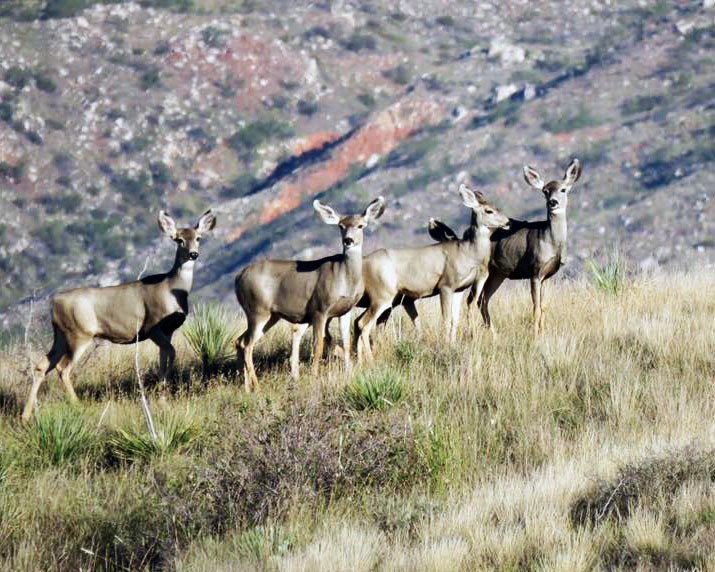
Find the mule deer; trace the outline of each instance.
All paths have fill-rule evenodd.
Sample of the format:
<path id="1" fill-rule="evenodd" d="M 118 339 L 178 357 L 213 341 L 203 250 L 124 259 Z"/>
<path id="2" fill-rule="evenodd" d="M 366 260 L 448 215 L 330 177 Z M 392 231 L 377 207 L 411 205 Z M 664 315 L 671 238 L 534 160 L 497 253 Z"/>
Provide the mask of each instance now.
<path id="1" fill-rule="evenodd" d="M 534 333 L 538 336 L 544 329 L 543 285 L 546 280 L 555 274 L 565 262 L 567 245 L 567 230 L 566 211 L 569 193 L 581 174 L 581 167 L 578 159 L 574 159 L 567 168 L 563 180 L 545 183 L 537 171 L 526 165 L 523 170 L 526 182 L 533 188 L 542 192 L 546 200 L 547 220 L 529 222 L 512 220 L 510 229 L 497 231 L 492 237 L 493 246 L 488 278 L 481 293 L 473 289 L 468 298 L 469 305 L 477 299 L 485 325 L 492 327 L 488 306 L 491 298 L 506 278 L 514 280 L 530 279 L 533 308 Z M 430 229 L 430 234 L 438 240 L 450 240 L 454 233 L 442 222 Z"/>
<path id="2" fill-rule="evenodd" d="M 416 326 L 418 314 L 413 301 L 439 294 L 446 335 L 450 341 L 455 341 L 463 291 L 476 282 L 478 291 L 486 280 L 490 253 L 490 235 L 497 229 L 509 224 L 509 219 L 487 201 L 481 193 L 476 193 L 464 185 L 460 185 L 459 191 L 463 204 L 472 210 L 472 225 L 464 239 L 420 247 L 399 249 L 379 249 L 365 258 L 364 265 L 365 296 L 369 304 L 368 309 L 356 320 L 356 330 L 359 334 L 357 347 L 359 360 L 366 356 L 371 358 L 370 334 L 378 319 L 393 307 L 402 304 Z"/>
<path id="3" fill-rule="evenodd" d="M 159 211 L 158 222 L 161 232 L 177 243 L 177 247 L 174 265 L 168 273 L 149 276 L 133 282 L 110 287 L 78 288 L 59 293 L 52 300 L 52 323 L 54 339 L 50 352 L 36 365 L 34 380 L 22 416 L 25 421 L 32 415 L 39 389 L 47 374 L 56 368 L 71 400 L 78 401 L 70 379 L 71 370 L 96 337 L 120 344 L 130 344 L 150 338 L 160 348 L 160 370 L 163 380 L 173 365 L 175 354 L 171 341 L 174 331 L 182 325 L 188 313 L 188 295 L 192 287 L 195 262 L 199 255 L 199 242 L 202 236 L 214 228 L 216 220 L 210 209 L 202 215 L 194 228 L 177 228 L 173 219 L 165 211 Z"/>
<path id="4" fill-rule="evenodd" d="M 266 260 L 253 263 L 237 275 L 235 282 L 236 296 L 247 317 L 247 329 L 236 342 L 239 367 L 243 366 L 246 390 L 257 387 L 257 378 L 253 362 L 253 350 L 257 340 L 282 318 L 293 323 L 293 347 L 291 357 L 291 375 L 295 380 L 298 376 L 298 348 L 302 337 L 310 324 L 314 327 L 312 374 L 316 376 L 323 351 L 326 326 L 331 317 L 339 317 L 346 367 L 350 368 L 350 322 L 349 313 L 363 294 L 362 249 L 364 227 L 384 214 L 385 200 L 380 197 L 371 202 L 362 215 L 341 215 L 319 200 L 313 201 L 313 207 L 323 223 L 339 226 L 342 238 L 343 253 L 313 261 L 294 261 Z"/>

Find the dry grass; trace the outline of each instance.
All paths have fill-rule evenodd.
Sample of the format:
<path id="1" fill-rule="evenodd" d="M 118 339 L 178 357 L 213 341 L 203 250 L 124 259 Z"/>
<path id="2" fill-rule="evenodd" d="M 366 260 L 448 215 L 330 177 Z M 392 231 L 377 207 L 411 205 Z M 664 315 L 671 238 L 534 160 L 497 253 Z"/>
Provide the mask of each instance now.
<path id="1" fill-rule="evenodd" d="M 528 570 L 685 569 L 714 570 L 715 520 L 715 284 L 708 275 L 654 277 L 629 282 L 617 296 L 583 283 L 553 282 L 548 289 L 547 333 L 539 341 L 531 338 L 529 298 L 523 284 L 504 289 L 495 299 L 493 313 L 501 335 L 496 339 L 476 325 L 466 324 L 455 347 L 442 342 L 435 304 L 423 304 L 426 331 L 420 341 L 399 311 L 376 344 L 377 367 L 362 369 L 346 381 L 339 359 L 326 364 L 321 379 L 288 382 L 288 330 L 277 327 L 256 349 L 261 390 L 246 396 L 229 367 L 208 378 L 187 347 L 180 350 L 179 373 L 166 402 L 152 392 L 152 407 L 163 415 L 194 419 L 201 436 L 190 448 L 125 461 L 111 453 L 112 436 L 141 417 L 132 375 L 132 349 L 101 345 L 77 372 L 76 386 L 83 403 L 73 411 L 94 433 L 92 444 L 68 464 L 39 463 L 18 437 L 18 415 L 28 383 L 23 348 L 7 351 L 0 365 L 0 570 L 163 568 L 185 570 Z M 65 395 L 53 377 L 40 394 L 40 412 L 50 416 Z M 155 364 L 156 351 L 148 345 L 141 350 L 144 364 Z M 379 406 L 355 407 L 350 392 Z M 382 396 L 393 384 L 402 388 L 398 400 Z"/>

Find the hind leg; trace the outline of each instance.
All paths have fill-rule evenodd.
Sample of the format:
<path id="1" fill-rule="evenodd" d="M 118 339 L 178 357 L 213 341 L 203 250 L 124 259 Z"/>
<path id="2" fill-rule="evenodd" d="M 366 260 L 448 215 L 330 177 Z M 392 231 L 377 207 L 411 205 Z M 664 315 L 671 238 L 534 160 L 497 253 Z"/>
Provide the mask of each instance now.
<path id="1" fill-rule="evenodd" d="M 253 350 L 255 345 L 265 332 L 277 322 L 278 318 L 272 316 L 258 317 L 251 316 L 248 321 L 248 327 L 246 331 L 239 339 L 236 344 L 239 364 L 243 364 L 244 382 L 246 391 L 250 392 L 252 388 L 257 388 L 258 382 L 253 361 Z"/>
<path id="2" fill-rule="evenodd" d="M 499 274 L 490 273 L 484 285 L 480 296 L 478 300 L 478 304 L 482 315 L 483 321 L 486 327 L 491 330 L 495 336 L 496 332 L 492 325 L 488 306 L 491 298 L 507 277 Z"/>
<path id="3" fill-rule="evenodd" d="M 67 393 L 72 402 L 77 402 L 78 399 L 72 385 L 70 376 L 73 366 L 78 363 L 81 357 L 92 342 L 93 338 L 76 338 L 68 340 L 69 352 L 62 361 L 60 365 L 61 370 L 60 377 Z"/>
<path id="4" fill-rule="evenodd" d="M 54 331 L 54 338 L 52 347 L 49 353 L 37 363 L 34 369 L 32 386 L 23 411 L 22 416 L 23 421 L 29 420 L 32 414 L 37 398 L 37 393 L 47 374 L 56 368 L 60 369 L 60 362 L 65 356 L 68 351 L 68 348 L 65 337 L 57 327 L 53 325 Z"/>
<path id="5" fill-rule="evenodd" d="M 306 323 L 304 324 L 294 324 L 292 327 L 292 345 L 290 361 L 291 377 L 296 382 L 299 378 L 299 362 L 300 346 L 302 338 L 310 325 Z"/>

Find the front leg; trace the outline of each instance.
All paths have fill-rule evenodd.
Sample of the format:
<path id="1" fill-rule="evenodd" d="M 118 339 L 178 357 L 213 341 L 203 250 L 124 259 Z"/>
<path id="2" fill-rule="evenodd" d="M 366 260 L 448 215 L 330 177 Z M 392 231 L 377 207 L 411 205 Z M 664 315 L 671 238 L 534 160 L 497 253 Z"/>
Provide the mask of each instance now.
<path id="1" fill-rule="evenodd" d="M 292 347 L 290 360 L 291 374 L 291 378 L 295 381 L 297 381 L 299 377 L 299 364 L 300 344 L 303 336 L 310 324 L 305 324 L 294 324 L 292 327 Z"/>
<path id="2" fill-rule="evenodd" d="M 165 387 L 168 373 L 173 369 L 176 353 L 171 341 L 172 334 L 168 334 L 156 327 L 151 333 L 149 337 L 159 348 L 160 354 L 160 377 Z"/>
<path id="3" fill-rule="evenodd" d="M 440 300 L 444 331 L 446 341 L 451 340 L 452 324 L 453 306 L 452 308 L 454 294 L 453 290 L 449 288 L 442 288 L 440 291 Z"/>
<path id="4" fill-rule="evenodd" d="M 541 281 L 538 277 L 531 279 L 531 292 L 533 307 L 533 323 L 534 335 L 538 337 L 541 332 L 540 330 L 541 322 Z"/>
<path id="5" fill-rule="evenodd" d="M 327 316 L 323 314 L 319 314 L 314 318 L 312 323 L 314 340 L 313 347 L 313 359 L 311 373 L 313 377 L 317 377 L 319 370 L 320 362 L 322 357 L 324 345 L 325 329 L 327 322 Z"/>
<path id="6" fill-rule="evenodd" d="M 346 374 L 350 374 L 351 366 L 350 350 L 351 346 L 350 339 L 351 331 L 350 333 L 351 325 L 350 321 L 351 315 L 350 311 L 339 317 L 339 323 L 343 349 L 345 370 Z"/>

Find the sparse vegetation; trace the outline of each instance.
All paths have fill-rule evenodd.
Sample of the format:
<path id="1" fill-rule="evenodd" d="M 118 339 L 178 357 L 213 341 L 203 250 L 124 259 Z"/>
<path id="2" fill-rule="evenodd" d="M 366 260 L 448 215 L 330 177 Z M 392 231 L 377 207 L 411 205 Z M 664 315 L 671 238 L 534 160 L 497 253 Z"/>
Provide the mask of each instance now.
<path id="1" fill-rule="evenodd" d="M 569 114 L 555 115 L 551 115 L 542 123 L 542 127 L 547 131 L 554 133 L 572 132 L 576 130 L 599 125 L 601 122 L 597 117 L 593 115 L 587 106 L 581 104 L 573 113 Z"/>
<path id="2" fill-rule="evenodd" d="M 114 345 L 99 350 L 89 366 L 77 369 L 75 383 L 81 406 L 66 405 L 64 392 L 51 384 L 42 392 L 37 420 L 23 427 L 16 419 L 27 389 L 25 374 L 16 368 L 17 348 L 5 349 L 0 364 L 0 554 L 1 565 L 17 571 L 52 568 L 69 569 L 153 569 L 206 570 L 272 567 L 307 569 L 353 569 L 356 562 L 368 562 L 372 569 L 520 569 L 553 569 L 565 561 L 569 570 L 629 569 L 634 561 L 667 568 L 708 569 L 710 546 L 704 539 L 715 531 L 713 444 L 706 433 L 713 407 L 711 321 L 712 281 L 704 275 L 636 279 L 618 296 L 600 296 L 596 285 L 554 279 L 549 285 L 549 319 L 544 337 L 534 342 L 528 323 L 528 287 L 499 292 L 492 305 L 501 336 L 495 340 L 477 324 L 465 325 L 455 346 L 442 343 L 437 303 L 420 306 L 425 331 L 421 338 L 409 327 L 399 340 L 389 326 L 376 334 L 376 368 L 360 368 L 347 380 L 339 360 L 326 365 L 322 379 L 292 384 L 287 381 L 288 328 L 278 326 L 269 332 L 257 360 L 262 382 L 258 393 L 246 394 L 223 371 L 205 380 L 196 355 L 179 343 L 181 380 L 161 402 L 159 386 L 149 392 L 161 439 L 154 444 L 145 433 L 133 383 L 134 349 Z M 154 347 L 139 346 L 143 365 L 157 360 Z"/>
<path id="3" fill-rule="evenodd" d="M 183 327 L 183 334 L 188 344 L 200 361 L 203 368 L 209 372 L 222 364 L 230 357 L 234 357 L 235 353 L 234 343 L 239 333 L 236 325 L 237 319 L 229 315 L 223 306 L 215 304 L 200 304 L 193 309 L 192 315 Z"/>
<path id="4" fill-rule="evenodd" d="M 588 263 L 591 274 L 592 280 L 596 288 L 609 294 L 618 295 L 622 293 L 626 284 L 626 275 L 627 271 L 626 262 L 620 251 L 616 249 L 611 252 L 604 263 L 600 265 L 595 259 L 590 259 Z"/>

